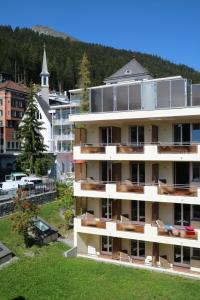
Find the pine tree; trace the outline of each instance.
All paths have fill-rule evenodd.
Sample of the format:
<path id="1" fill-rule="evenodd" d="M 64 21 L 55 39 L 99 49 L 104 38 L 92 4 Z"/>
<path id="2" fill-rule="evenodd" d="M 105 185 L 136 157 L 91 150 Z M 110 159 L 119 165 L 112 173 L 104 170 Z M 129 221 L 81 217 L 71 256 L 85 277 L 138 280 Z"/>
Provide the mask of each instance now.
<path id="1" fill-rule="evenodd" d="M 82 59 L 80 66 L 80 88 L 82 88 L 81 98 L 80 109 L 81 112 L 88 112 L 89 108 L 89 93 L 88 88 L 91 84 L 90 77 L 90 73 L 89 68 L 90 70 L 90 64 L 88 59 L 86 53 L 84 53 Z"/>
<path id="2" fill-rule="evenodd" d="M 22 170 L 26 171 L 28 169 L 31 174 L 44 175 L 43 173 L 46 173 L 48 168 L 50 163 L 50 160 L 45 152 L 46 148 L 41 137 L 40 132 L 43 128 L 43 123 L 38 118 L 39 112 L 37 106 L 36 100 L 34 96 L 34 90 L 33 85 L 31 85 L 28 92 L 27 103 L 27 107 L 26 112 L 17 132 L 17 137 L 21 143 L 22 147 L 22 151 L 18 158 L 18 162 Z"/>

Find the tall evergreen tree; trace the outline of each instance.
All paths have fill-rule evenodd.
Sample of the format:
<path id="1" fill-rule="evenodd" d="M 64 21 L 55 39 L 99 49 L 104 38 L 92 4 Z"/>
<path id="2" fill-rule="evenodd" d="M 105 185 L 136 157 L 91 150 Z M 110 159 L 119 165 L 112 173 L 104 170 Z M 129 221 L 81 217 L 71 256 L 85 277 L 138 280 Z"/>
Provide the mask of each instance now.
<path id="1" fill-rule="evenodd" d="M 89 109 L 89 93 L 88 88 L 91 84 L 90 77 L 90 73 L 89 68 L 90 70 L 90 64 L 88 59 L 86 53 L 84 53 L 82 59 L 80 66 L 80 88 L 82 88 L 81 98 L 80 109 L 81 112 L 87 112 Z"/>
<path id="2" fill-rule="evenodd" d="M 38 118 L 39 113 L 34 95 L 34 90 L 33 85 L 31 85 L 28 92 L 27 103 L 27 107 L 25 115 L 21 124 L 18 130 L 17 137 L 20 141 L 22 146 L 22 151 L 18 158 L 18 162 L 21 168 L 25 171 L 28 169 L 32 175 L 35 173 L 38 175 L 45 175 L 49 166 L 51 162 L 46 153 L 45 154 L 46 148 L 41 137 L 40 132 L 43 128 L 43 123 Z"/>

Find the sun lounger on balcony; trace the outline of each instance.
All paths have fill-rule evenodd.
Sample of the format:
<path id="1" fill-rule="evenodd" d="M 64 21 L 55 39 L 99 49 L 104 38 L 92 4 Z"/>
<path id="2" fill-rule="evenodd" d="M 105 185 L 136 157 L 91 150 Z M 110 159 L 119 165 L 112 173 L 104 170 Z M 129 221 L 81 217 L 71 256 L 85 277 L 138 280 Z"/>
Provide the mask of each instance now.
<path id="1" fill-rule="evenodd" d="M 129 255 L 126 253 L 122 251 L 117 251 L 113 252 L 112 258 L 116 260 L 118 260 L 126 262 L 132 262 L 133 260 L 130 255 Z"/>
<path id="2" fill-rule="evenodd" d="M 165 183 L 164 183 L 160 180 L 158 180 L 159 193 L 162 194 L 170 194 L 174 193 L 174 187 L 172 186 L 170 186 Z"/>
<path id="3" fill-rule="evenodd" d="M 162 257 L 159 257 L 159 263 L 161 268 L 163 268 L 167 269 L 172 268 L 172 264 L 166 259 Z"/>
<path id="4" fill-rule="evenodd" d="M 156 219 L 156 222 L 158 229 L 159 234 L 164 235 L 172 235 L 173 227 L 172 225 L 168 225 L 164 224 L 164 222 L 163 221 L 158 219 L 157 221 Z"/>
<path id="5" fill-rule="evenodd" d="M 96 221 L 95 216 L 87 212 L 86 212 L 83 217 L 82 220 L 82 225 L 85 226 L 96 226 L 97 220 Z"/>
<path id="6" fill-rule="evenodd" d="M 143 186 L 141 186 L 137 184 L 135 184 L 128 179 L 127 179 L 123 182 L 125 183 L 118 184 L 117 189 L 118 192 L 126 192 L 141 193 L 143 192 Z"/>

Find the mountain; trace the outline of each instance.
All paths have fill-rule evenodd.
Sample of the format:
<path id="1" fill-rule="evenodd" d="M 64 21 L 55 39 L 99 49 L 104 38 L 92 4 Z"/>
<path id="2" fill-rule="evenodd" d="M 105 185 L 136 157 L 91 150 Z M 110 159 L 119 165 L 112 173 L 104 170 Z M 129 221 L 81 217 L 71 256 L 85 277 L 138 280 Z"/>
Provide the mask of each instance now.
<path id="1" fill-rule="evenodd" d="M 74 40 L 78 41 L 79 40 L 63 32 L 60 32 L 56 31 L 53 29 L 49 27 L 40 25 L 36 25 L 31 28 L 34 32 L 38 32 L 39 34 L 43 34 L 55 37 L 66 39 L 70 39 L 76 41 Z"/>
<path id="2" fill-rule="evenodd" d="M 56 37 L 36 32 L 28 28 L 21 28 L 17 27 L 14 29 L 10 26 L 0 26 L 0 72 L 4 72 L 12 75 L 13 80 L 28 83 L 31 81 L 37 84 L 40 83 L 40 75 L 42 62 L 43 46 L 45 41 L 48 62 L 48 66 L 50 74 L 50 84 L 52 89 L 56 89 L 67 90 L 78 86 L 80 62 L 84 52 L 87 53 L 90 63 L 90 69 L 92 85 L 97 85 L 102 83 L 103 79 L 109 76 L 124 65 L 134 57 L 155 77 L 161 77 L 181 75 L 185 78 L 191 79 L 193 83 L 200 83 L 200 72 L 184 65 L 178 65 L 165 60 L 158 56 L 133 51 L 121 50 L 96 44 L 86 43 L 68 38 Z"/>

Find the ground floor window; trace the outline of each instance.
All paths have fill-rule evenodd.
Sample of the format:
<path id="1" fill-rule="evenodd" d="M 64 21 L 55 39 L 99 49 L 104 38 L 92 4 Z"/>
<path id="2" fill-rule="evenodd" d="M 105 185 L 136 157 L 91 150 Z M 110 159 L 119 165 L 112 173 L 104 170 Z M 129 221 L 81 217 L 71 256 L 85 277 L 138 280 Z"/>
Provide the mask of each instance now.
<path id="1" fill-rule="evenodd" d="M 112 237 L 104 236 L 102 236 L 101 239 L 101 251 L 104 253 L 108 254 L 112 254 Z"/>
<path id="2" fill-rule="evenodd" d="M 135 257 L 137 257 L 144 258 L 145 256 L 145 243 L 144 241 L 132 240 L 131 241 L 131 255 Z"/>

